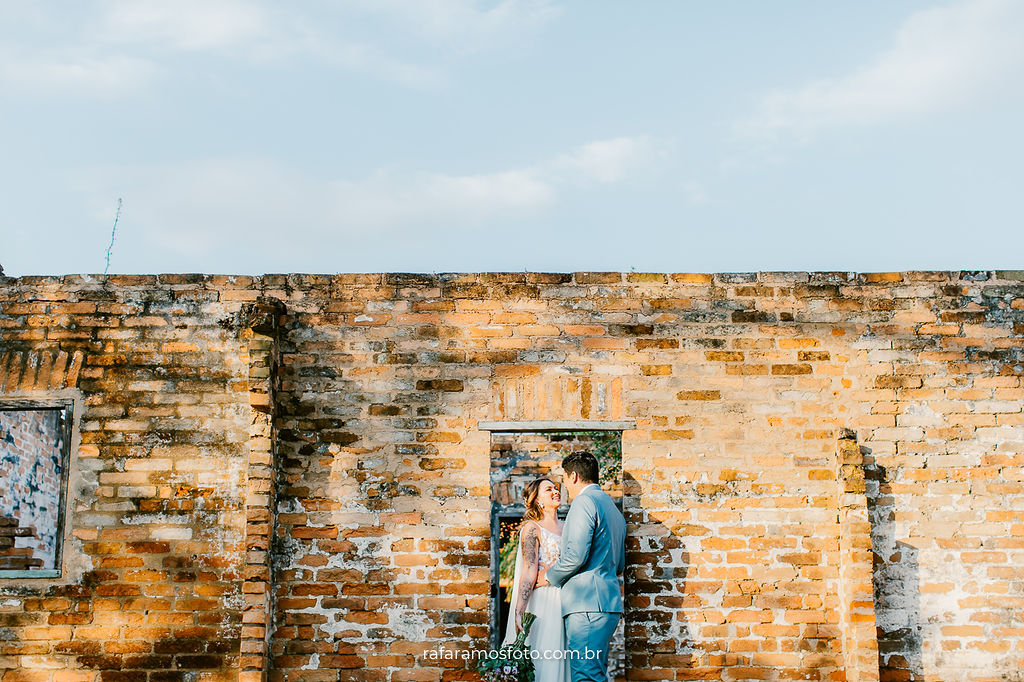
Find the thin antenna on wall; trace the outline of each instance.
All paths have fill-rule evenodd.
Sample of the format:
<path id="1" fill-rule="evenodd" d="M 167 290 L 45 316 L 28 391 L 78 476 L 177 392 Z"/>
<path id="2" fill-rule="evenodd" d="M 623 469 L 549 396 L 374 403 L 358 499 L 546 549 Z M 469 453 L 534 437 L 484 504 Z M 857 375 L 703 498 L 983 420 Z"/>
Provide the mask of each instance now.
<path id="1" fill-rule="evenodd" d="M 108 274 L 112 249 L 115 242 L 117 228 L 122 206 L 122 198 L 119 197 L 117 201 L 117 206 L 115 216 L 115 218 L 112 229 L 110 242 L 107 250 L 106 251 L 106 259 L 104 273 L 105 277 Z"/>

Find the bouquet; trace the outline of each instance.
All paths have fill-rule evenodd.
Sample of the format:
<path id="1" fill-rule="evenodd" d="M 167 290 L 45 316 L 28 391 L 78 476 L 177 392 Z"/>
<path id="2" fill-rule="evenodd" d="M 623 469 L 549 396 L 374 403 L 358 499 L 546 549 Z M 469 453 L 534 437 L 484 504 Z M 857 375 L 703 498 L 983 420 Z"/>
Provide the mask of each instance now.
<path id="1" fill-rule="evenodd" d="M 522 628 L 513 642 L 489 653 L 497 655 L 487 657 L 477 665 L 476 669 L 481 675 L 481 679 L 485 682 L 534 682 L 535 674 L 533 662 L 529 657 L 529 648 L 524 642 L 536 617 L 534 613 L 525 612 L 522 619 Z"/>

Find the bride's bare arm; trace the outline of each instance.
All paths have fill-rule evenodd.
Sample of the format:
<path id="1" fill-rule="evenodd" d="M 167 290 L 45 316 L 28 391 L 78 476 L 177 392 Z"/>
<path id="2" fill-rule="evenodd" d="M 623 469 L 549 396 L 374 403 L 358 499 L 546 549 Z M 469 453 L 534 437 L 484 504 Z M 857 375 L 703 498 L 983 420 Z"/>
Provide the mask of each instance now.
<path id="1" fill-rule="evenodd" d="M 534 589 L 538 573 L 539 553 L 539 532 L 536 523 L 528 523 L 522 528 L 520 538 L 522 557 L 522 563 L 515 621 L 517 630 L 521 629 L 522 616 L 525 612 L 528 603 Z"/>

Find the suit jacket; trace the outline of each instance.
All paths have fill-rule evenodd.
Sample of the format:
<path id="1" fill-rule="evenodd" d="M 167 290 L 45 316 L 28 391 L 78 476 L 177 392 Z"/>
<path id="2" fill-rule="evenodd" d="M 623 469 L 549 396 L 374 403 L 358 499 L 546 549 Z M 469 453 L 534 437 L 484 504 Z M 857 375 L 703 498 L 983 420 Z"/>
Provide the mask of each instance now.
<path id="1" fill-rule="evenodd" d="M 547 569 L 546 577 L 551 584 L 561 588 L 562 615 L 582 611 L 623 613 L 622 597 L 617 576 L 625 571 L 625 519 L 607 493 L 595 485 L 581 492 L 571 503 L 562 534 L 559 560 Z"/>

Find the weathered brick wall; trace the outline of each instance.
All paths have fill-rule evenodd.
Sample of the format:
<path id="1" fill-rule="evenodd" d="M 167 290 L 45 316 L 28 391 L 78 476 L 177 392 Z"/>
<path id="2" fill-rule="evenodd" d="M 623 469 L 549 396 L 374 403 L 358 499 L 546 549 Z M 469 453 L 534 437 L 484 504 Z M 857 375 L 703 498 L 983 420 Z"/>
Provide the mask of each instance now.
<path id="1" fill-rule="evenodd" d="M 24 679 L 185 680 L 202 671 L 202 679 L 234 679 L 239 647 L 244 526 L 242 513 L 245 456 L 249 434 L 246 351 L 237 330 L 222 322 L 239 309 L 228 293 L 207 288 L 203 278 L 123 276 L 100 283 L 90 277 L 26 278 L 0 286 L 3 331 L 0 383 L 7 395 L 44 397 L 54 390 L 79 389 L 83 404 L 76 463 L 82 478 L 73 491 L 72 539 L 89 564 L 81 578 L 66 585 L 0 587 L 0 670 L 7 670 L 3 681 Z"/>
<path id="2" fill-rule="evenodd" d="M 1021 273 L 913 272 L 872 275 L 825 273 L 674 275 L 631 273 L 210 277 L 21 278 L 2 286 L 6 392 L 24 390 L 27 367 L 78 349 L 85 355 L 78 384 L 85 402 L 80 457 L 93 482 L 79 491 L 73 530 L 95 567 L 79 585 L 13 593 L 0 599 L 0 666 L 11 679 L 59 679 L 58 667 L 81 677 L 175 679 L 231 678 L 241 668 L 279 680 L 443 680 L 464 678 L 463 661 L 426 661 L 425 650 L 481 647 L 488 637 L 490 437 L 480 421 L 533 419 L 633 421 L 623 435 L 623 503 L 629 523 L 626 630 L 630 679 L 876 679 L 881 661 L 881 679 L 1010 680 L 1024 667 L 1024 387 L 1024 286 Z M 261 296 L 283 302 L 273 335 L 255 339 L 240 310 Z M 240 665 L 241 641 L 251 659 L 266 650 L 266 665 Z M 270 555 L 258 550 L 270 521 L 276 522 Z M 270 490 L 260 482 L 269 465 L 278 478 Z M 277 367 L 272 383 L 258 371 Z"/>
<path id="3" fill-rule="evenodd" d="M 59 416 L 57 410 L 24 410 L 10 411 L 0 410 L 0 511 L 0 515 L 18 521 L 15 525 L 32 531 L 16 541 L 16 548 L 28 550 L 21 560 L 29 562 L 24 566 L 53 568 L 55 564 L 57 521 L 61 481 L 61 460 Z"/>

